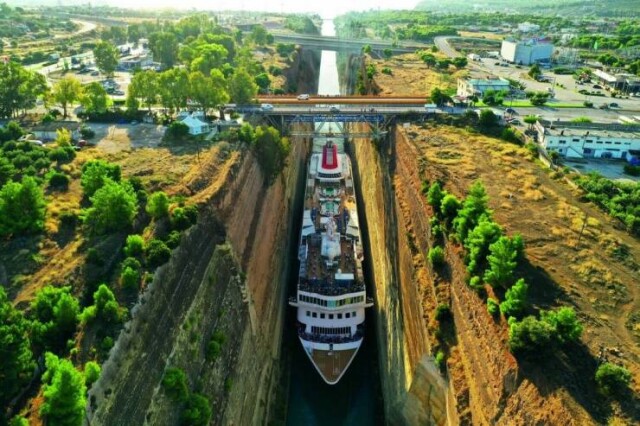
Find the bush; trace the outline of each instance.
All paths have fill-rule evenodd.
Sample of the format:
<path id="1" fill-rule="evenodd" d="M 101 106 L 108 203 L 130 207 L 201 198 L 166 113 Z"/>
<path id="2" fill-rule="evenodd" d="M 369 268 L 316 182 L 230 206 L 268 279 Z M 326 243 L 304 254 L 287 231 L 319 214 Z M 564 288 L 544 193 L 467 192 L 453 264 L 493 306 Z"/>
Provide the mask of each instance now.
<path id="1" fill-rule="evenodd" d="M 492 298 L 488 298 L 490 299 L 487 299 L 487 308 L 488 312 L 492 315 L 496 315 L 497 314 L 499 310 L 499 306 L 498 301 Z"/>
<path id="2" fill-rule="evenodd" d="M 445 356 L 443 352 L 439 350 L 436 355 L 434 360 L 437 367 L 441 370 L 443 370 L 445 366 Z"/>
<path id="3" fill-rule="evenodd" d="M 136 257 L 142 255 L 144 252 L 145 247 L 144 244 L 144 240 L 142 236 L 135 234 L 127 236 L 126 243 L 124 248 L 124 252 L 126 256 L 131 257 Z"/>
<path id="4" fill-rule="evenodd" d="M 166 240 L 166 245 L 172 250 L 178 247 L 180 243 L 181 237 L 181 233 L 175 230 L 170 232 Z"/>
<path id="5" fill-rule="evenodd" d="M 174 230 L 184 230 L 188 228 L 192 225 L 196 223 L 197 219 L 198 212 L 196 206 L 186 206 L 184 207 L 177 207 L 172 211 L 171 218 L 171 225 Z"/>
<path id="6" fill-rule="evenodd" d="M 123 288 L 130 290 L 135 290 L 139 289 L 141 278 L 139 271 L 130 267 L 124 267 L 121 272 L 120 279 L 121 284 Z"/>
<path id="7" fill-rule="evenodd" d="M 178 121 L 173 121 L 169 126 L 166 131 L 166 137 L 173 138 L 171 139 L 181 140 L 185 138 L 189 135 L 189 127 L 182 122 Z"/>
<path id="8" fill-rule="evenodd" d="M 431 248 L 428 253 L 428 257 L 429 261 L 434 268 L 441 267 L 444 263 L 445 258 L 443 249 L 439 246 L 434 246 L 436 247 Z"/>
<path id="9" fill-rule="evenodd" d="M 551 325 L 544 321 L 541 321 L 532 316 L 528 316 L 519 322 L 513 317 L 509 319 L 509 346 L 511 351 L 516 354 L 527 355 L 539 355 L 541 350 L 545 350 L 550 348 L 554 341 L 554 335 L 555 331 Z"/>
<path id="10" fill-rule="evenodd" d="M 65 147 L 60 147 L 56 148 L 49 152 L 48 157 L 51 161 L 55 161 L 59 164 L 65 164 L 71 162 L 75 158 L 76 154 L 74 149 L 70 145 Z"/>
<path id="11" fill-rule="evenodd" d="M 90 387 L 93 383 L 97 381 L 99 377 L 101 372 L 101 368 L 99 364 L 93 361 L 90 361 L 85 364 L 84 371 L 85 383 L 87 387 Z"/>
<path id="12" fill-rule="evenodd" d="M 90 139 L 94 137 L 95 137 L 95 131 L 89 127 L 85 126 L 84 126 L 80 128 L 80 130 L 81 136 L 85 139 Z"/>
<path id="13" fill-rule="evenodd" d="M 0 190 L 0 237 L 5 236 L 35 232 L 42 230 L 44 226 L 46 203 L 42 189 L 34 178 L 28 177 L 24 177 L 21 182 L 7 182 Z"/>
<path id="14" fill-rule="evenodd" d="M 186 375 L 182 369 L 171 367 L 166 370 L 162 380 L 163 387 L 168 396 L 173 400 L 179 402 L 183 402 L 187 400 L 189 394 Z"/>
<path id="15" fill-rule="evenodd" d="M 629 175 L 632 176 L 640 176 L 640 166 L 636 166 L 628 164 L 624 166 L 624 173 Z"/>
<path id="16" fill-rule="evenodd" d="M 537 145 L 534 143 L 528 142 L 530 143 L 525 144 L 525 148 L 528 150 L 532 157 L 537 158 L 539 154 L 539 150 L 538 145 Z"/>
<path id="17" fill-rule="evenodd" d="M 91 198 L 92 207 L 88 209 L 87 213 L 85 217 L 85 222 L 92 233 L 101 234 L 111 231 L 116 231 L 129 228 L 133 223 L 137 210 L 137 197 L 129 182 L 117 183 L 108 179 L 101 188 L 97 190 Z"/>
<path id="18" fill-rule="evenodd" d="M 595 380 L 600 391 L 607 396 L 623 395 L 628 389 L 632 377 L 630 372 L 626 368 L 607 362 L 599 366 L 595 374 Z"/>
<path id="19" fill-rule="evenodd" d="M 81 185 L 86 197 L 91 197 L 99 189 L 103 186 L 108 179 L 114 182 L 119 182 L 121 178 L 121 170 L 119 165 L 110 163 L 103 160 L 91 160 L 84 164 L 82 168 Z"/>
<path id="20" fill-rule="evenodd" d="M 434 210 L 434 212 L 437 216 L 440 212 L 441 204 L 445 194 L 442 190 L 440 183 L 436 181 L 430 187 L 427 194 L 427 200 Z"/>
<path id="21" fill-rule="evenodd" d="M 167 216 L 169 212 L 169 199 L 165 192 L 160 191 L 154 193 L 149 197 L 146 208 L 147 213 L 148 213 L 156 220 Z"/>
<path id="22" fill-rule="evenodd" d="M 527 299 L 528 286 L 523 279 L 519 279 L 510 289 L 508 289 L 505 295 L 505 300 L 500 305 L 500 311 L 506 316 L 516 316 L 522 313 L 525 307 Z"/>
<path id="23" fill-rule="evenodd" d="M 386 67 L 382 68 L 381 72 L 384 74 L 388 75 L 392 75 L 392 71 L 389 67 Z"/>
<path id="24" fill-rule="evenodd" d="M 583 104 L 584 107 L 589 108 L 593 108 L 594 105 L 593 102 L 588 101 L 584 101 Z"/>
<path id="25" fill-rule="evenodd" d="M 151 267 L 157 267 L 167 262 L 171 255 L 171 251 L 163 241 L 157 239 L 153 239 L 148 243 L 146 250 L 146 254 L 147 264 Z"/>
<path id="26" fill-rule="evenodd" d="M 49 175 L 48 180 L 49 187 L 60 190 L 67 190 L 69 183 L 70 179 L 66 174 L 58 172 L 54 172 Z"/>
<path id="27" fill-rule="evenodd" d="M 217 359 L 221 352 L 222 348 L 221 344 L 215 340 L 211 340 L 208 344 L 207 346 L 206 357 L 207 361 L 212 361 L 216 359 Z"/>
<path id="28" fill-rule="evenodd" d="M 519 144 L 522 142 L 520 139 L 514 128 L 508 127 L 501 132 L 501 139 L 511 143 Z"/>
<path id="29" fill-rule="evenodd" d="M 208 399 L 204 396 L 200 394 L 194 394 L 190 395 L 182 415 L 182 422 L 184 425 L 195 426 L 206 426 L 208 425 L 212 415 L 211 407 Z"/>

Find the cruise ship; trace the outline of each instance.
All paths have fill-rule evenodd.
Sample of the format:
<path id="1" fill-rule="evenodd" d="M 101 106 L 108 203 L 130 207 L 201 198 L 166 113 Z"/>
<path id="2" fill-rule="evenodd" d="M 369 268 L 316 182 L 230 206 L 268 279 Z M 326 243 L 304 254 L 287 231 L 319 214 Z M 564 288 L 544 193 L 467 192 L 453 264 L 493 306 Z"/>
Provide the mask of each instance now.
<path id="1" fill-rule="evenodd" d="M 299 339 L 312 364 L 327 384 L 333 385 L 339 382 L 354 359 L 363 341 L 365 321 L 365 308 L 373 305 L 371 299 L 367 298 L 362 266 L 364 256 L 356 204 L 356 199 L 350 158 L 344 151 L 343 139 L 316 138 L 307 169 L 304 208 L 298 254 L 300 262 L 296 295 L 290 299 L 290 304 L 297 308 L 297 330 Z"/>

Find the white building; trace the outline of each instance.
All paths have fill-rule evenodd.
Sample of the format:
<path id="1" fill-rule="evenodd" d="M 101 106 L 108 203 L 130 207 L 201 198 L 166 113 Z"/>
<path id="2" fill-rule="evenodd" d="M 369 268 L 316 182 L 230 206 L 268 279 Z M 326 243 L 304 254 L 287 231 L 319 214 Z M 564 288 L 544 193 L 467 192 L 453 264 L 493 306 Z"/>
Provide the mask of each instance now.
<path id="1" fill-rule="evenodd" d="M 537 39 L 533 39 L 525 42 L 510 40 L 503 40 L 501 47 L 501 57 L 512 63 L 523 65 L 529 65 L 538 62 L 550 62 L 553 51 L 553 46 L 551 43 L 543 42 Z"/>
<path id="2" fill-rule="evenodd" d="M 533 24 L 529 22 L 526 22 L 518 24 L 518 31 L 525 33 L 536 32 L 540 30 L 540 26 L 536 24 Z"/>
<path id="3" fill-rule="evenodd" d="M 542 146 L 549 152 L 554 151 L 567 158 L 606 158 L 627 159 L 632 156 L 640 156 L 640 125 L 630 125 L 595 123 L 547 122 L 538 122 L 536 125 Z"/>
<path id="4" fill-rule="evenodd" d="M 490 78 L 488 79 L 458 79 L 457 95 L 463 98 L 469 97 L 475 95 L 475 96 L 482 97 L 487 90 L 493 90 L 498 91 L 505 90 L 510 91 L 510 84 L 508 80 L 497 78 Z"/>
<path id="5" fill-rule="evenodd" d="M 208 133 L 210 130 L 209 124 L 192 115 L 190 115 L 181 120 L 181 122 L 188 126 L 190 135 L 199 135 Z"/>
<path id="6" fill-rule="evenodd" d="M 611 74 L 601 70 L 594 70 L 593 74 L 598 80 L 602 84 L 609 86 L 610 88 L 619 90 L 626 93 L 632 93 L 640 90 L 640 78 L 631 74 L 623 73 Z"/>

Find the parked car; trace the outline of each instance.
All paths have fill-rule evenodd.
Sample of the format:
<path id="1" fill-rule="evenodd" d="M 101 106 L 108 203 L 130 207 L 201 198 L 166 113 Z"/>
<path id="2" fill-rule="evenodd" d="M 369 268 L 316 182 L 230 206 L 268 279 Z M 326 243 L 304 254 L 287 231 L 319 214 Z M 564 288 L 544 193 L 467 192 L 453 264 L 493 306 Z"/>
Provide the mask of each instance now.
<path id="1" fill-rule="evenodd" d="M 601 85 L 595 84 L 593 86 L 594 89 L 602 89 L 603 87 Z"/>
<path id="2" fill-rule="evenodd" d="M 93 71 L 89 74 L 92 76 L 99 76 L 100 74 L 100 72 L 98 71 Z"/>
<path id="3" fill-rule="evenodd" d="M 599 107 L 599 109 L 609 109 L 609 105 L 605 103 L 603 105 L 602 103 Z"/>
<path id="4" fill-rule="evenodd" d="M 619 108 L 619 104 L 617 103 L 610 103 L 609 106 L 611 108 Z"/>
<path id="5" fill-rule="evenodd" d="M 260 108 L 263 111 L 272 111 L 274 109 L 273 105 L 269 104 L 262 104 Z"/>
<path id="6" fill-rule="evenodd" d="M 301 94 L 297 96 L 297 99 L 300 100 L 309 100 L 310 97 L 309 94 Z"/>
<path id="7" fill-rule="evenodd" d="M 329 111 L 335 113 L 340 112 L 340 110 L 339 106 L 335 105 L 331 105 L 333 106 L 330 106 Z"/>
<path id="8" fill-rule="evenodd" d="M 508 108 L 506 108 L 505 112 L 512 115 L 518 115 L 517 111 L 514 109 L 510 107 Z"/>

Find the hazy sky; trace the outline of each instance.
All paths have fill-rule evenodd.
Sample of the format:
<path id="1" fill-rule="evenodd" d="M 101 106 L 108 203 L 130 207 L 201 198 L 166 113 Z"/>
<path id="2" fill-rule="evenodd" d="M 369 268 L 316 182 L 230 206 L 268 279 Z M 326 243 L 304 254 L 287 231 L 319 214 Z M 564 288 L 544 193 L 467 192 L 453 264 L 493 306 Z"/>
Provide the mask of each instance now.
<path id="1" fill-rule="evenodd" d="M 133 2 L 129 0 L 111 0 L 106 3 L 124 7 L 153 8 L 161 8 L 166 7 L 184 9 L 194 8 L 204 10 L 247 10 L 281 12 L 315 12 L 320 14 L 324 17 L 332 17 L 350 10 L 389 9 L 413 9 L 419 0 L 193 0 L 182 2 L 174 0 L 137 0 Z"/>

